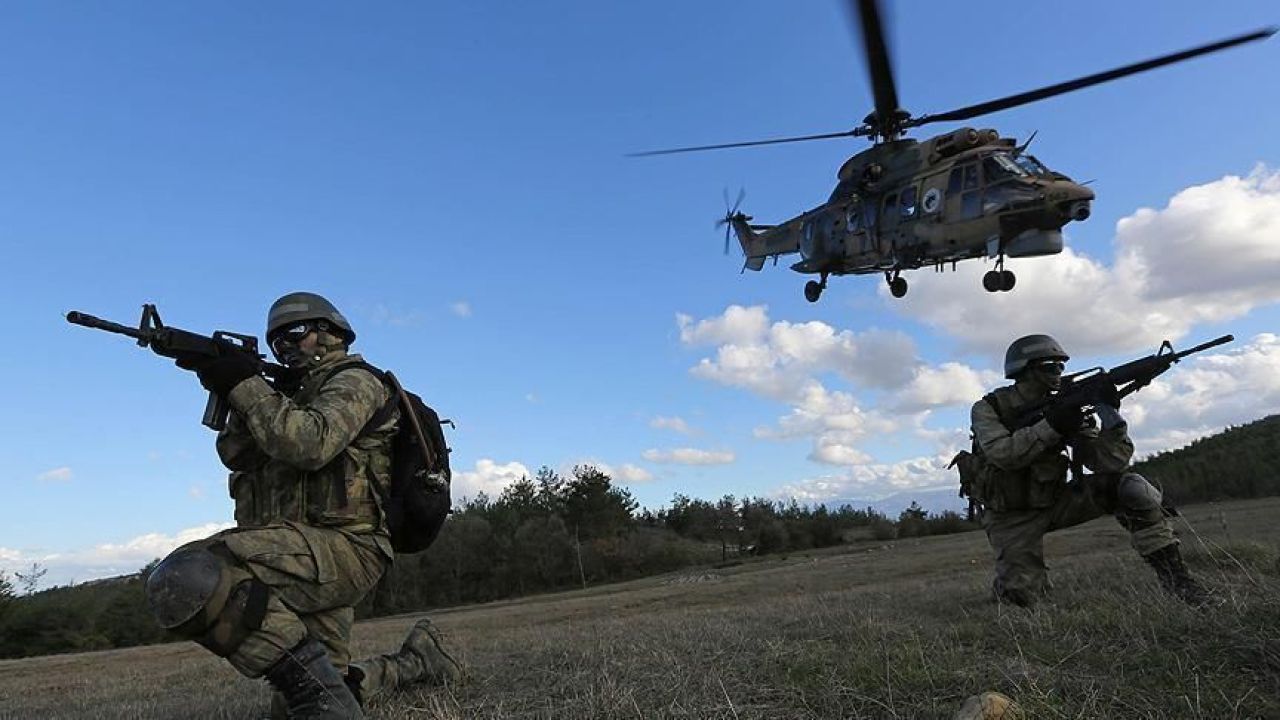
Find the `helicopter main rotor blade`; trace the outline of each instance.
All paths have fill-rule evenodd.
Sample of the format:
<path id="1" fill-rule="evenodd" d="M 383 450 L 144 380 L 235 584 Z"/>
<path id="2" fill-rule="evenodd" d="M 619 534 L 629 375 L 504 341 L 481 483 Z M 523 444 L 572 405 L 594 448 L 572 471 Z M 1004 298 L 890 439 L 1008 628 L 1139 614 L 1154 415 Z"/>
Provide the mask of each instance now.
<path id="1" fill-rule="evenodd" d="M 963 120 L 1026 104 L 1120 78 L 1218 51 L 1238 45 L 1266 38 L 1276 33 L 1277 28 L 1271 27 L 1183 51 L 1159 57 L 1038 89 L 938 114 L 928 114 L 905 121 L 903 127 L 913 127 L 935 122 Z"/>
<path id="2" fill-rule="evenodd" d="M 874 98 L 876 119 L 880 123 L 894 122 L 900 109 L 880 11 L 877 0 L 857 0 L 855 13 L 860 22 L 864 52 L 866 56 Z"/>
<path id="3" fill-rule="evenodd" d="M 861 128 L 852 130 L 822 134 L 754 141 L 678 148 L 648 151 L 627 154 L 628 157 L 638 157 L 696 152 L 732 148 L 786 143 L 854 136 L 866 134 Z"/>

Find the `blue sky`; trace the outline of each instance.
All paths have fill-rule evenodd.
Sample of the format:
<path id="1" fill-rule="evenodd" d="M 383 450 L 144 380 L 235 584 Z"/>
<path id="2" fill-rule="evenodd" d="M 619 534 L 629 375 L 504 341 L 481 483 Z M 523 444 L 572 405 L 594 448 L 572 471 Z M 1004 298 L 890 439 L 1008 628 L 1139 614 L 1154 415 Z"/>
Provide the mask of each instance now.
<path id="1" fill-rule="evenodd" d="M 826 199 L 840 163 L 866 143 L 842 140 L 664 158 L 626 159 L 627 151 L 849 129 L 872 107 L 858 47 L 840 2 L 811 2 L 380 4 L 376 8 L 330 3 L 44 3 L 0 8 L 0 162 L 0 234 L 5 276 L 0 289 L 16 344 L 0 361 L 7 384 L 0 456 L 6 500 L 0 513 L 0 569 L 44 562 L 57 583 L 128 570 L 231 517 L 210 434 L 197 423 L 205 398 L 194 378 L 122 339 L 67 325 L 60 316 L 73 308 L 132 324 L 143 302 L 156 302 L 165 321 L 191 329 L 261 332 L 267 305 L 283 292 L 306 289 L 331 297 L 358 328 L 358 348 L 453 418 L 457 493 L 492 492 L 524 470 L 603 462 L 650 508 L 683 494 L 869 498 L 951 482 L 937 462 L 962 441 L 968 402 L 992 376 L 1007 340 L 1032 330 L 1057 333 L 1091 365 L 1150 350 L 1163 337 L 1186 342 L 1234 331 L 1235 349 L 1173 373 L 1130 410 L 1141 450 L 1152 452 L 1280 408 L 1276 273 L 1280 268 L 1280 143 L 1274 134 L 1280 101 L 1269 76 L 1280 58 L 1275 39 L 974 121 L 1022 139 L 1037 129 L 1036 156 L 1098 191 L 1092 219 L 1068 227 L 1069 253 L 1009 264 L 1020 276 L 1015 292 L 992 297 L 979 289 L 980 262 L 953 274 L 912 273 L 909 297 L 893 301 L 876 278 L 837 278 L 816 306 L 802 300 L 803 278 L 782 266 L 743 276 L 711 223 L 723 212 L 722 192 L 746 188 L 745 210 L 764 222 L 785 219 Z M 888 12 L 900 99 L 915 114 L 947 110 L 1240 33 L 1280 21 L 1272 3 L 1131 2 L 1060 5 L 982 1 L 962 24 L 950 3 L 900 3 Z"/>

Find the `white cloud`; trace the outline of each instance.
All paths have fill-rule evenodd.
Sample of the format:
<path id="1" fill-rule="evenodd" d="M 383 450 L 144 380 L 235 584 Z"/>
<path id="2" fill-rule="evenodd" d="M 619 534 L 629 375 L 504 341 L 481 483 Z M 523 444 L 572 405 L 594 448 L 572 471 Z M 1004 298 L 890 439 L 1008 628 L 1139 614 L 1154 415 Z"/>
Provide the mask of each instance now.
<path id="1" fill-rule="evenodd" d="M 814 445 L 808 459 L 825 464 L 852 465 L 869 462 L 871 458 L 859 445 L 868 439 L 904 429 L 904 417 L 919 425 L 914 416 L 940 406 L 973 403 L 998 377 L 952 361 L 934 369 L 917 356 L 914 342 L 905 333 L 873 330 L 860 333 L 835 328 L 820 322 L 791 323 L 786 321 L 770 322 L 764 307 L 730 306 L 721 316 L 696 322 L 687 316 L 678 317 L 683 339 L 688 344 L 729 340 L 736 341 L 717 347 L 715 358 L 703 358 L 690 370 L 695 376 L 729 386 L 744 388 L 755 394 L 790 405 L 792 409 L 773 426 L 755 429 L 756 438 L 786 440 L 811 437 Z M 885 408 L 868 407 L 857 391 L 885 391 Z M 829 389 L 824 379 L 849 383 L 851 391 Z"/>
<path id="2" fill-rule="evenodd" d="M 781 498 L 795 498 L 802 501 L 820 501 L 840 498 L 880 496 L 903 490 L 944 487 L 954 485 L 958 488 L 958 477 L 953 469 L 945 468 L 956 450 L 948 448 L 934 456 L 922 456 L 888 464 L 864 463 L 851 467 L 846 473 L 815 477 L 784 485 L 775 494 Z"/>
<path id="3" fill-rule="evenodd" d="M 1280 301 L 1280 184 L 1280 173 L 1260 166 L 1246 178 L 1232 176 L 1181 191 L 1162 210 L 1141 209 L 1118 222 L 1114 241 L 1116 260 L 1111 267 L 1068 249 L 1055 257 L 1008 261 L 1019 277 L 1014 292 L 990 294 L 981 290 L 980 277 L 989 267 L 977 262 L 960 263 L 957 272 L 922 278 L 904 299 L 890 301 L 890 307 L 953 337 L 969 348 L 989 354 L 995 367 L 1009 341 L 1024 334 L 1050 332 L 1074 355 L 1125 353 L 1156 346 L 1162 339 L 1180 339 L 1199 323 L 1218 322 L 1242 316 L 1253 308 Z"/>
<path id="4" fill-rule="evenodd" d="M 861 386 L 876 388 L 893 388 L 910 380 L 915 359 L 915 347 L 910 338 L 901 332 L 873 330 L 861 333 L 838 331 L 825 323 L 814 321 L 799 323 L 780 321 L 770 324 L 765 306 L 743 307 L 731 304 L 721 316 L 695 322 L 687 315 L 676 316 L 685 345 L 718 345 L 715 359 L 703 358 L 691 371 L 695 376 L 730 386 L 743 387 L 763 396 L 786 402 L 795 400 L 810 391 L 816 376 L 832 373 Z"/>
<path id="5" fill-rule="evenodd" d="M 73 477 L 73 473 L 70 467 L 63 466 L 46 471 L 37 475 L 37 480 L 41 482 L 69 482 Z"/>
<path id="6" fill-rule="evenodd" d="M 649 423 L 650 427 L 657 429 L 667 429 L 685 435 L 695 435 L 698 431 L 690 426 L 684 419 L 677 416 L 671 417 L 658 416 L 651 419 Z"/>
<path id="7" fill-rule="evenodd" d="M 668 450 L 650 449 L 643 452 L 641 457 L 651 462 L 667 464 L 706 465 L 728 464 L 734 462 L 735 454 L 730 451 L 712 451 L 693 448 L 678 448 Z"/>
<path id="8" fill-rule="evenodd" d="M 1219 431 L 1228 426 L 1246 423 L 1280 411 L 1280 336 L 1263 332 L 1242 345 L 1238 343 L 1220 348 L 1215 353 L 1193 356 L 1181 362 L 1146 388 L 1126 399 L 1122 411 L 1130 423 L 1130 430 L 1140 455 L 1176 448 L 1206 434 Z"/>
<path id="9" fill-rule="evenodd" d="M 386 325 L 394 327 L 404 327 L 420 325 L 424 320 L 424 314 L 417 310 L 403 310 L 382 304 L 376 304 L 370 314 L 370 320 L 377 325 Z"/>
<path id="10" fill-rule="evenodd" d="M 748 308 L 732 304 L 720 317 L 707 319 L 694 323 L 692 317 L 682 314 L 677 314 L 677 323 L 680 328 L 681 342 L 692 345 L 722 344 L 743 345 L 758 343 L 767 330 L 768 322 L 765 306 L 755 306 Z"/>
<path id="11" fill-rule="evenodd" d="M 206 498 L 207 493 L 205 487 L 201 485 L 190 485 L 188 491 L 188 495 L 192 498 L 198 500 L 202 500 Z"/>
<path id="12" fill-rule="evenodd" d="M 466 318 L 472 316 L 472 309 L 468 301 L 457 301 L 450 304 L 450 311 L 456 316 Z"/>
<path id="13" fill-rule="evenodd" d="M 977 371 L 961 363 L 948 362 L 936 367 L 920 367 L 906 387 L 896 393 L 892 402 L 894 408 L 903 411 L 917 411 L 940 406 L 969 404 L 1003 381 L 1001 374 L 991 371 Z"/>
<path id="14" fill-rule="evenodd" d="M 465 498 L 475 498 L 482 492 L 492 499 L 496 499 L 505 487 L 525 477 L 533 477 L 526 466 L 515 461 L 500 465 L 491 459 L 484 458 L 477 461 L 473 471 L 454 471 L 452 479 L 451 494 L 455 501 Z"/>
<path id="15" fill-rule="evenodd" d="M 616 465 L 598 460 L 587 456 L 570 462 L 562 463 L 556 473 L 565 478 L 572 478 L 574 467 L 592 467 L 607 475 L 615 481 L 629 483 L 643 483 L 652 481 L 655 477 L 651 472 L 635 464 L 627 463 Z"/>
<path id="16" fill-rule="evenodd" d="M 165 556 L 180 545 L 203 538 L 233 526 L 233 523 L 208 523 L 203 525 L 181 530 L 175 534 L 151 533 L 138 536 L 120 543 L 105 543 L 87 549 L 53 552 L 0 548 L 0 570 L 13 571 L 28 568 L 36 562 L 48 571 L 40 587 L 49 587 L 132 573 L 153 560 Z"/>

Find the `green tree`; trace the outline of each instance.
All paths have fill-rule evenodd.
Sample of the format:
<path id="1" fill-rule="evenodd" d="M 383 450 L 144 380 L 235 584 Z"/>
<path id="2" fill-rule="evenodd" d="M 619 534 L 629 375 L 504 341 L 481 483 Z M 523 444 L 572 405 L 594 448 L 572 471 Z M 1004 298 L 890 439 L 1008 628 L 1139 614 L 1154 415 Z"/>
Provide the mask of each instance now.
<path id="1" fill-rule="evenodd" d="M 616 536 L 629 530 L 632 522 L 632 514 L 638 505 L 628 490 L 614 486 L 609 475 L 591 465 L 574 466 L 572 478 L 565 482 L 560 492 L 565 524 L 572 531 L 577 533 L 580 540 Z"/>

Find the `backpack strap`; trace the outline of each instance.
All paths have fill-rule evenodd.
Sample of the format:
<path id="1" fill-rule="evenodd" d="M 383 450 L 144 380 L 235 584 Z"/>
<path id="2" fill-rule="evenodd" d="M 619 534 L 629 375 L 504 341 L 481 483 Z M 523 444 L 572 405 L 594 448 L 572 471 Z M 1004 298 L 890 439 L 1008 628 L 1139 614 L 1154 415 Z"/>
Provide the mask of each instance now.
<path id="1" fill-rule="evenodd" d="M 385 423 L 396 410 L 400 400 L 399 394 L 400 390 L 398 382 L 392 383 L 387 380 L 389 376 L 394 382 L 394 377 L 390 372 L 382 370 L 360 359 L 360 361 L 340 363 L 329 369 L 321 378 L 320 383 L 325 383 L 341 372 L 356 368 L 365 370 L 376 377 L 386 387 L 389 396 L 387 400 L 364 425 L 356 437 L 362 437 Z"/>

